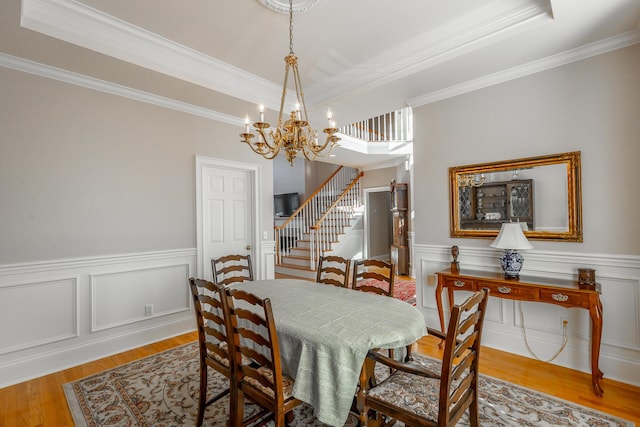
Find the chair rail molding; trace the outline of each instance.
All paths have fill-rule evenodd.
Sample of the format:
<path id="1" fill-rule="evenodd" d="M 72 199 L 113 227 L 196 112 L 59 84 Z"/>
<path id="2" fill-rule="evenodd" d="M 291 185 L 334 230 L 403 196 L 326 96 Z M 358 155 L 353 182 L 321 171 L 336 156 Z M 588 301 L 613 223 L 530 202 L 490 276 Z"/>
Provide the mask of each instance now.
<path id="1" fill-rule="evenodd" d="M 577 280 L 577 268 L 596 268 L 596 280 L 602 286 L 603 326 L 600 365 L 605 377 L 635 385 L 640 385 L 640 256 L 634 256 L 530 250 L 524 254 L 525 260 L 521 274 L 552 279 Z M 525 356 L 547 360 L 559 350 L 563 337 L 563 321 L 568 321 L 568 344 L 552 363 L 590 373 L 590 320 L 588 311 L 563 308 L 555 305 L 514 301 L 505 299 L 490 298 L 483 338 L 484 345 L 501 350 Z M 414 263 L 417 288 L 417 306 L 423 313 L 429 325 L 438 328 L 439 322 L 435 298 L 437 272 L 448 268 L 451 261 L 451 246 L 418 244 L 414 243 Z M 498 258 L 501 252 L 488 247 L 484 248 L 459 246 L 459 261 L 461 269 L 501 272 Z M 467 296 L 466 292 L 455 292 L 456 302 Z M 444 297 L 444 308 L 447 315 L 449 311 L 448 300 Z"/>

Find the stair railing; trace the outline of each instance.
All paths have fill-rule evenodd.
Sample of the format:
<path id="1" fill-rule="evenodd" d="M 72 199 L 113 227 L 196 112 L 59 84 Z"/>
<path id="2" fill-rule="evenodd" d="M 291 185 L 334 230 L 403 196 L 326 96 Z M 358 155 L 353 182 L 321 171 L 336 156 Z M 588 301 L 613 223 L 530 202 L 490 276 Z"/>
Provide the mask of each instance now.
<path id="1" fill-rule="evenodd" d="M 340 133 L 371 142 L 390 142 L 411 141 L 413 138 L 413 116 L 411 107 L 407 107 L 402 109 L 391 112 L 372 118 L 364 120 L 344 126 L 340 129 Z"/>
<path id="2" fill-rule="evenodd" d="M 356 169 L 340 166 L 333 174 L 318 187 L 310 197 L 305 200 L 297 210 L 282 224 L 274 227 L 274 231 L 276 243 L 276 265 L 282 264 L 282 255 L 289 255 L 292 248 L 295 248 L 298 241 L 309 235 L 311 228 L 333 203 L 354 178 L 358 172 Z"/>
<path id="3" fill-rule="evenodd" d="M 344 228 L 350 224 L 355 212 L 356 207 L 362 206 L 362 200 L 360 188 L 360 180 L 364 173 L 360 172 L 335 200 L 329 208 L 320 216 L 315 224 L 310 227 L 310 268 L 314 269 L 319 258 L 325 251 L 331 249 L 331 244 L 338 241 L 338 235 L 342 233 Z"/>

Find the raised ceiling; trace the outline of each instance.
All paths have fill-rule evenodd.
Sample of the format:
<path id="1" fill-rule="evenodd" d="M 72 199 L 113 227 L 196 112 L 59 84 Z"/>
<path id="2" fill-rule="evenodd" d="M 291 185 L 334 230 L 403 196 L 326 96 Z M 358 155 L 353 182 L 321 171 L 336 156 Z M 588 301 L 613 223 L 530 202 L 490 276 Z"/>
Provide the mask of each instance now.
<path id="1" fill-rule="evenodd" d="M 400 0 L 393 2 L 378 0 L 297 0 L 293 3 L 305 11 L 294 16 L 294 50 L 298 57 L 307 104 L 317 119 L 330 105 L 340 126 L 410 105 L 415 107 L 628 45 L 640 42 L 640 0 Z M 287 2 L 280 0 L 192 0 L 185 2 L 170 0 L 22 0 L 21 26 L 54 38 L 203 88 L 213 101 L 206 106 L 225 121 L 240 124 L 245 114 L 257 115 L 256 104 L 263 103 L 274 112 L 278 110 L 284 66 L 283 58 L 288 53 L 289 17 L 264 6 L 268 2 L 276 9 Z M 99 77 L 109 81 L 108 73 Z"/>

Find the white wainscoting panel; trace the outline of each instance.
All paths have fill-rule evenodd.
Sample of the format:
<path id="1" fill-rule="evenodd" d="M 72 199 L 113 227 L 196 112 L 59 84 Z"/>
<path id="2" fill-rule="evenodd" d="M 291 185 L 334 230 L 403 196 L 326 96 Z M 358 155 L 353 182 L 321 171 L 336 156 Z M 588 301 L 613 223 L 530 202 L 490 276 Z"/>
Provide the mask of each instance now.
<path id="1" fill-rule="evenodd" d="M 92 315 L 92 332 L 98 331 L 141 321 L 151 317 L 163 316 L 181 311 L 190 310 L 191 300 L 191 295 L 187 285 L 189 276 L 189 263 L 167 266 L 127 271 L 121 271 L 104 274 L 91 275 Z"/>
<path id="2" fill-rule="evenodd" d="M 3 327 L 0 331 L 0 388 L 14 384 L 194 330 L 195 322 L 187 279 L 195 273 L 196 249 L 188 249 L 6 265 L 0 265 L 0 321 Z M 153 305 L 153 311 L 144 312 L 147 305 Z"/>
<path id="3" fill-rule="evenodd" d="M 69 277 L 54 280 L 7 285 L 0 287 L 0 322 L 3 326 L 0 330 L 0 354 L 3 354 L 39 346 L 75 337 L 79 335 L 77 289 L 78 281 L 76 277 Z"/>
<path id="4" fill-rule="evenodd" d="M 603 305 L 603 330 L 600 357 L 600 368 L 604 373 L 604 377 L 640 386 L 640 257 L 533 251 L 526 251 L 523 274 L 544 277 L 577 280 L 577 268 L 596 268 L 596 279 L 602 286 L 601 300 Z M 569 340 L 566 347 L 551 363 L 591 373 L 591 319 L 587 310 L 574 308 L 569 309 L 550 304 L 522 302 L 493 298 L 489 302 L 483 337 L 483 345 L 514 353 L 547 361 L 559 351 L 563 340 L 563 320 L 568 322 L 567 335 Z M 437 279 L 436 272 L 448 268 L 451 260 L 450 247 L 438 245 L 420 245 L 414 244 L 414 262 L 417 287 L 418 307 L 423 313 L 430 327 L 440 328 L 435 297 Z M 498 259 L 500 252 L 491 248 L 460 247 L 459 262 L 462 270 L 500 271 Z M 448 319 L 449 308 L 446 292 L 442 292 L 446 318 Z M 456 303 L 462 301 L 469 293 L 455 292 Z"/>

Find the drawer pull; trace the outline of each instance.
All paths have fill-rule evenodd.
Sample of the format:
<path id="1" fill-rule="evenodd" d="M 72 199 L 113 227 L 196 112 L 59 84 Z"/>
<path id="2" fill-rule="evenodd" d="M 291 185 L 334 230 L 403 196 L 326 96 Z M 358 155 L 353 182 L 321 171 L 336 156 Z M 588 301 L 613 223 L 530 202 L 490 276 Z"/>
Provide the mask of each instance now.
<path id="1" fill-rule="evenodd" d="M 455 280 L 454 282 L 454 286 L 459 287 L 463 287 L 465 286 L 465 282 L 459 280 Z"/>
<path id="2" fill-rule="evenodd" d="M 498 287 L 498 292 L 502 294 L 507 294 L 511 293 L 511 288 L 505 286 L 502 286 Z"/>
<path id="3" fill-rule="evenodd" d="M 559 302 L 564 302 L 568 300 L 569 298 L 569 296 L 564 294 L 552 294 L 552 299 Z"/>

